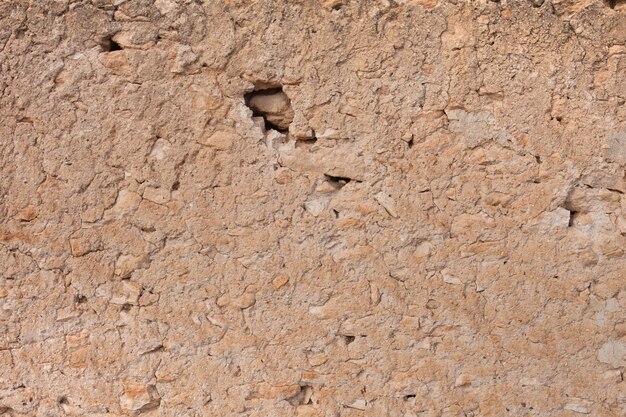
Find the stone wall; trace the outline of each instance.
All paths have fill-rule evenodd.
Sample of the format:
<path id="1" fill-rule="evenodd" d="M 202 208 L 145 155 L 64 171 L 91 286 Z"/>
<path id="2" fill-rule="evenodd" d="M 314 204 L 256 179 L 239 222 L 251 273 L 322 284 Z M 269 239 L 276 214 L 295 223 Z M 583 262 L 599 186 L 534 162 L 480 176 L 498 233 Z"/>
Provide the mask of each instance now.
<path id="1" fill-rule="evenodd" d="M 0 0 L 0 416 L 152 416 L 341 417 L 626 416 L 626 137 L 626 2 L 622 0 L 511 0 L 507 1 L 417 0 Z"/>

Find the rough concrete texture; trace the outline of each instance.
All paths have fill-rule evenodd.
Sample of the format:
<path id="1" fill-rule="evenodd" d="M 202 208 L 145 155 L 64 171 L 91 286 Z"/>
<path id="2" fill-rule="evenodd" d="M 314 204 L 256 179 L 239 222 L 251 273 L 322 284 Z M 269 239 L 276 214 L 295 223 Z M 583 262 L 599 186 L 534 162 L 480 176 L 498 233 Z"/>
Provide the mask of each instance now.
<path id="1" fill-rule="evenodd" d="M 0 0 L 0 416 L 184 416 L 313 417 L 626 416 L 626 409 L 626 111 L 626 1 L 591 0 L 444 1 L 435 0 Z"/>

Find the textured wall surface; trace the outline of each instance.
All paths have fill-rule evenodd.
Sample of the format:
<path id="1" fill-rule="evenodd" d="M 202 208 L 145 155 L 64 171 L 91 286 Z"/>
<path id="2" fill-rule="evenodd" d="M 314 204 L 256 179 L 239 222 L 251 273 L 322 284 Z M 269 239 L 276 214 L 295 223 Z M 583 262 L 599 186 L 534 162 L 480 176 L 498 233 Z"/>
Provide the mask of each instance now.
<path id="1" fill-rule="evenodd" d="M 168 416 L 331 417 L 626 416 L 626 115 L 626 1 L 591 0 L 444 1 L 433 0 L 0 0 L 0 416 Z"/>

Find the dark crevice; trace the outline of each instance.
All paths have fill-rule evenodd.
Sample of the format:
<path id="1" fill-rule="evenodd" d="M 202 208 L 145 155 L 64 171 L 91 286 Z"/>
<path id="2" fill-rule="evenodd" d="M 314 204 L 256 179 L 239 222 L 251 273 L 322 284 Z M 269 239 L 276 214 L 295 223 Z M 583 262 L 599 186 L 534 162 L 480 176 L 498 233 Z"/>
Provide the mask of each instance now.
<path id="1" fill-rule="evenodd" d="M 287 399 L 288 402 L 293 406 L 313 404 L 312 396 L 313 394 L 313 387 L 310 385 L 300 383 L 300 389 L 297 394 Z"/>
<path id="2" fill-rule="evenodd" d="M 304 405 L 313 403 L 311 398 L 313 391 L 313 387 L 309 385 L 301 385 L 301 392 L 302 394 L 300 400 L 300 404 Z"/>
<path id="3" fill-rule="evenodd" d="M 104 38 L 100 44 L 104 52 L 109 52 L 118 51 L 123 49 L 120 44 L 119 44 L 113 40 L 113 36 L 109 36 L 109 37 Z"/>
<path id="4" fill-rule="evenodd" d="M 122 50 L 122 47 L 116 42 L 111 39 L 110 42 L 110 47 L 109 51 L 115 51 Z"/>
<path id="5" fill-rule="evenodd" d="M 265 124 L 265 129 L 268 130 L 275 130 L 281 133 L 285 133 L 288 132 L 288 129 L 281 128 L 274 124 L 270 122 L 263 116 Z M 260 116 L 260 114 L 257 114 L 253 116 Z"/>
<path id="6" fill-rule="evenodd" d="M 354 179 L 352 179 L 348 177 L 343 177 L 335 176 L 327 174 L 323 174 L 327 182 L 331 184 L 334 188 L 339 189 L 343 188 L 344 186 L 353 180 Z M 355 182 L 359 182 L 361 181 L 357 181 Z"/>
<path id="7" fill-rule="evenodd" d="M 260 88 L 244 95 L 245 105 L 253 111 L 253 117 L 263 117 L 266 130 L 275 130 L 282 133 L 288 133 L 290 123 L 293 119 L 293 112 L 290 100 L 281 87 L 273 87 L 269 88 Z"/>
<path id="8" fill-rule="evenodd" d="M 309 147 L 313 145 L 317 142 L 317 138 L 313 137 L 314 138 L 304 139 L 300 139 L 296 141 L 295 146 L 296 148 L 301 147 Z"/>
<path id="9" fill-rule="evenodd" d="M 339 335 L 343 341 L 345 345 L 346 346 L 347 346 L 353 342 L 356 338 L 355 336 L 349 335 Z"/>
<path id="10" fill-rule="evenodd" d="M 568 227 L 573 227 L 575 219 L 578 213 L 577 211 L 572 210 L 568 211 L 570 212 L 568 224 Z"/>
<path id="11" fill-rule="evenodd" d="M 359 335 L 349 335 L 339 334 L 338 336 L 340 337 L 346 347 L 355 341 L 357 336 L 363 338 L 367 337 L 368 336 L 363 334 Z"/>
<path id="12" fill-rule="evenodd" d="M 622 9 L 626 10 L 626 0 L 605 0 L 605 4 L 609 6 L 611 9 L 615 9 L 622 10 Z"/>
<path id="13" fill-rule="evenodd" d="M 164 352 L 164 346 L 161 344 L 154 348 L 147 351 L 142 354 L 144 355 L 154 353 Z"/>
<path id="14" fill-rule="evenodd" d="M 74 298 L 75 303 L 82 304 L 87 302 L 87 297 L 83 295 L 77 294 Z"/>

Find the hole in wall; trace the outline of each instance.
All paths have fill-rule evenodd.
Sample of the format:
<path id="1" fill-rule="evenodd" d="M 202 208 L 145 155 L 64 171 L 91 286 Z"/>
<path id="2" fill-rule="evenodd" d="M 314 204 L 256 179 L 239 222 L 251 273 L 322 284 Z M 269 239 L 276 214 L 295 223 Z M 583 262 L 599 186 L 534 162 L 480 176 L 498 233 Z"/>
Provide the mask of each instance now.
<path id="1" fill-rule="evenodd" d="M 312 400 L 313 392 L 313 387 L 310 385 L 301 383 L 299 392 L 286 400 L 293 406 L 313 404 L 313 398 Z"/>
<path id="2" fill-rule="evenodd" d="M 346 177 L 333 176 L 328 174 L 324 174 L 324 176 L 327 182 L 337 189 L 341 189 L 353 179 Z"/>
<path id="3" fill-rule="evenodd" d="M 578 214 L 578 212 L 573 210 L 569 210 L 569 216 L 568 227 L 573 227 L 575 220 Z"/>
<path id="4" fill-rule="evenodd" d="M 103 52 L 111 52 L 118 51 L 123 49 L 120 44 L 119 44 L 113 40 L 113 35 L 104 38 L 100 43 L 101 49 L 102 47 Z"/>
<path id="5" fill-rule="evenodd" d="M 313 392 L 313 387 L 309 385 L 301 385 L 301 393 L 300 404 L 304 405 L 311 404 L 313 403 L 312 398 L 311 399 Z"/>
<path id="6" fill-rule="evenodd" d="M 28 27 L 21 26 L 23 27 L 19 27 L 15 32 L 15 38 L 18 39 L 22 39 L 25 35 L 28 29 L 26 28 Z"/>
<path id="7" fill-rule="evenodd" d="M 323 7 L 329 11 L 339 11 L 343 7 L 345 0 L 321 0 L 321 2 L 320 2 Z"/>
<path id="8" fill-rule="evenodd" d="M 288 132 L 289 126 L 293 120 L 294 116 L 294 112 L 291 105 L 291 101 L 281 87 L 276 87 L 272 88 L 258 89 L 244 95 L 245 104 L 252 110 L 254 117 L 262 117 L 265 123 L 266 130 L 272 129 L 282 133 Z"/>
<path id="9" fill-rule="evenodd" d="M 355 336 L 349 335 L 339 335 L 343 342 L 345 346 L 347 346 L 354 342 L 356 338 Z"/>
<path id="10" fill-rule="evenodd" d="M 609 6 L 611 9 L 618 10 L 626 10 L 626 0 L 605 0 L 605 4 Z"/>
<path id="11" fill-rule="evenodd" d="M 317 138 L 313 137 L 314 138 L 306 139 L 297 139 L 295 145 L 296 148 L 304 147 L 305 148 L 313 146 L 317 141 Z"/>
<path id="12" fill-rule="evenodd" d="M 83 295 L 79 294 L 76 294 L 74 298 L 75 303 L 82 304 L 87 302 L 87 297 Z"/>

